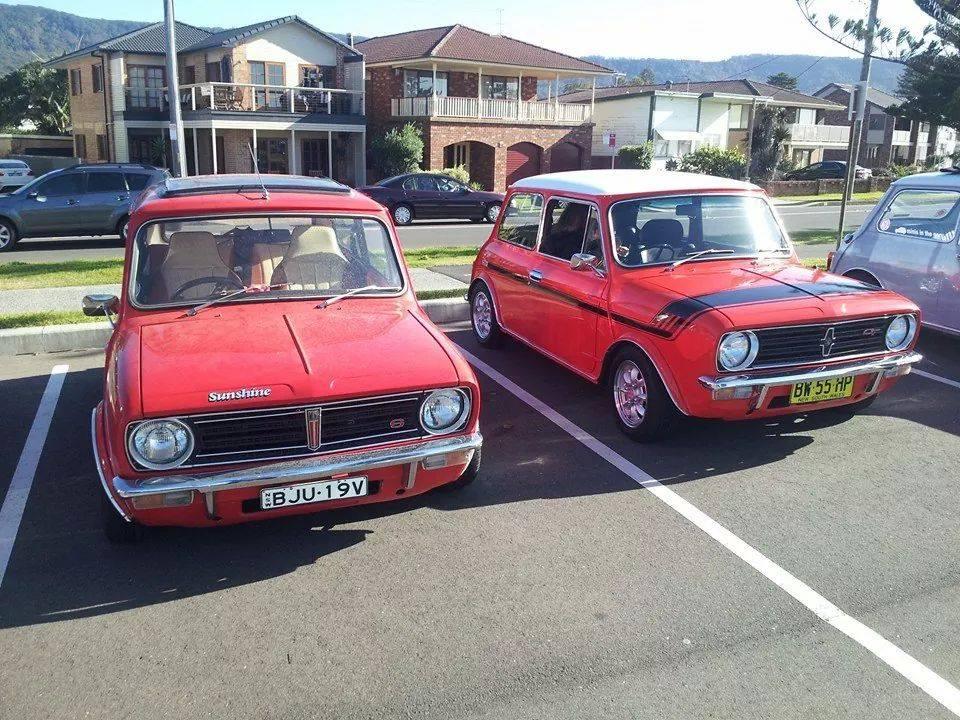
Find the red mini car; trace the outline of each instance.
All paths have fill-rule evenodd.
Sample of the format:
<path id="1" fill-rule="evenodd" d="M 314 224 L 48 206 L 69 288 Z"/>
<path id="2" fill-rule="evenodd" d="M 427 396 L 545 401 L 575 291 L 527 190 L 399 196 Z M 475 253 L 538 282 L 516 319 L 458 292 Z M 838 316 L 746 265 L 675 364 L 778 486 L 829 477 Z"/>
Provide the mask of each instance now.
<path id="1" fill-rule="evenodd" d="M 332 181 L 295 177 L 203 176 L 168 180 L 145 193 L 130 218 L 122 298 L 89 295 L 84 301 L 85 312 L 119 315 L 107 349 L 104 400 L 92 412 L 93 449 L 104 492 L 106 531 L 113 540 L 133 540 L 139 525 L 212 526 L 396 499 L 451 484 L 463 485 L 475 478 L 480 464 L 479 393 L 475 375 L 453 345 L 434 327 L 416 301 L 390 220 L 383 208 L 368 198 Z"/>
<path id="2" fill-rule="evenodd" d="M 620 429 L 637 440 L 659 436 L 679 414 L 731 420 L 766 417 L 841 406 L 864 407 L 922 357 L 914 351 L 920 311 L 912 302 L 894 293 L 801 265 L 766 194 L 752 184 L 696 174 L 622 170 L 573 171 L 528 178 L 513 184 L 497 226 L 475 260 L 469 294 L 474 334 L 481 345 L 495 345 L 506 332 L 595 383 L 606 383 Z"/>

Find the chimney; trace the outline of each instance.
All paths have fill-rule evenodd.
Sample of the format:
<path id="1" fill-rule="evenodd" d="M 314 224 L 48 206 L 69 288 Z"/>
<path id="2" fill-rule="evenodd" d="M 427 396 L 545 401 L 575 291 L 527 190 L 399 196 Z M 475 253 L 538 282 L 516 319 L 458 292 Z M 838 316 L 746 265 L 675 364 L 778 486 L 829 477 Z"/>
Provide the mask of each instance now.
<path id="1" fill-rule="evenodd" d="M 349 45 L 352 49 L 354 46 L 354 35 L 352 32 L 348 32 L 346 36 L 348 46 Z"/>
<path id="2" fill-rule="evenodd" d="M 667 90 L 670 90 L 672 87 L 672 81 L 668 80 L 664 83 L 666 91 Z"/>

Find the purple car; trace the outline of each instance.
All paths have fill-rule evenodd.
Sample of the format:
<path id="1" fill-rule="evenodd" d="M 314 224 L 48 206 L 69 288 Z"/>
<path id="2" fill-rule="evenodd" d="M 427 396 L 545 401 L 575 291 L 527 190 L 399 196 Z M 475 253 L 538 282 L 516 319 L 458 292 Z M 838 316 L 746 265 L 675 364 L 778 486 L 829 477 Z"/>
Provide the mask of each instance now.
<path id="1" fill-rule="evenodd" d="M 892 290 L 912 299 L 921 308 L 923 324 L 931 328 L 960 335 L 960 183 L 960 166 L 936 172 L 913 175 L 896 181 L 857 231 L 845 237 L 830 264 L 833 272 Z"/>
<path id="2" fill-rule="evenodd" d="M 357 188 L 361 192 L 367 195 L 388 209 L 396 225 L 407 225 L 415 219 L 468 219 L 478 222 L 483 221 L 494 222 L 499 214 L 504 196 L 498 193 L 475 190 L 446 175 L 434 173 L 411 173 L 385 179 L 376 184 Z"/>

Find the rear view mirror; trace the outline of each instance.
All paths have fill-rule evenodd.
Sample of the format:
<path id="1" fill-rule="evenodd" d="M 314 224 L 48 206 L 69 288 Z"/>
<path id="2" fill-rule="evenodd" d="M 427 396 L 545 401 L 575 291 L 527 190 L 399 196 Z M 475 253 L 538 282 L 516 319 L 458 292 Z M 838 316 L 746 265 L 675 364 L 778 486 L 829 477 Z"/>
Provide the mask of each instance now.
<path id="1" fill-rule="evenodd" d="M 116 296 L 107 294 L 93 294 L 84 296 L 82 303 L 82 310 L 84 315 L 89 317 L 106 316 L 117 313 L 119 309 L 119 300 Z"/>
<path id="2" fill-rule="evenodd" d="M 849 233 L 845 235 L 844 235 L 842 239 L 842 243 L 845 244 L 849 243 L 853 240 L 854 236 L 854 233 Z"/>
<path id="3" fill-rule="evenodd" d="M 585 253 L 575 253 L 570 260 L 570 268 L 576 271 L 597 270 L 597 258 L 593 255 Z"/>

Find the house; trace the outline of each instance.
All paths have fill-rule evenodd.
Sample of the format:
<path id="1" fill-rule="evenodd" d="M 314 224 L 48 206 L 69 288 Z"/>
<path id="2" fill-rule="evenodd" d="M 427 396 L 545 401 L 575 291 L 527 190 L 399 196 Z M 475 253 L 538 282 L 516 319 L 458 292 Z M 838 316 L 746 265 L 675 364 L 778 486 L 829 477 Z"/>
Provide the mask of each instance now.
<path id="1" fill-rule="evenodd" d="M 678 162 L 685 155 L 703 146 L 726 148 L 739 147 L 747 151 L 747 135 L 755 109 L 761 106 L 773 106 L 786 109 L 791 137 L 785 144 L 785 156 L 801 166 L 819 161 L 827 150 L 847 147 L 850 128 L 824 124 L 824 113 L 842 109 L 835 102 L 784 89 L 763 82 L 741 79 L 735 80 L 618 86 L 563 94 L 560 103 L 582 103 L 592 96 L 595 103 L 593 118 L 595 126 L 592 151 L 594 166 L 610 167 L 620 147 L 652 142 L 654 149 L 653 167 L 662 169 L 672 160 Z M 604 144 L 604 136 L 615 135 L 615 145 Z"/>
<path id="2" fill-rule="evenodd" d="M 593 134 L 592 103 L 559 103 L 554 86 L 569 78 L 595 78 L 612 74 L 608 68 L 502 35 L 491 35 L 459 24 L 372 38 L 356 44 L 366 60 L 366 87 L 371 138 L 412 120 L 422 129 L 425 145 L 423 165 L 428 169 L 465 165 L 472 179 L 488 189 L 503 191 L 507 185 L 521 178 L 542 172 L 588 168 Z M 539 84 L 547 86 L 553 102 L 537 102 Z"/>
<path id="3" fill-rule="evenodd" d="M 929 153 L 929 139 L 936 136 L 936 130 L 931 131 L 929 124 L 898 117 L 888 112 L 889 107 L 903 103 L 903 99 L 872 87 L 867 92 L 867 117 L 864 126 L 858 158 L 858 164 L 870 168 L 904 165 L 923 164 Z M 830 83 L 813 94 L 819 97 L 835 101 L 843 106 L 842 110 L 828 113 L 825 121 L 839 125 L 851 125 L 847 112 L 854 86 L 846 84 Z M 823 159 L 831 160 L 846 159 L 846 152 L 830 154 Z"/>
<path id="4" fill-rule="evenodd" d="M 329 176 L 352 185 L 365 183 L 365 117 L 362 55 L 346 43 L 293 15 L 252 25 L 213 32 L 179 22 L 176 26 L 177 62 L 188 174 L 252 172 L 251 149 L 255 152 L 261 172 Z M 52 60 L 47 65 L 67 70 L 75 155 L 87 161 L 141 162 L 169 166 L 169 115 L 165 60 L 166 45 L 164 23 L 155 23 Z"/>

